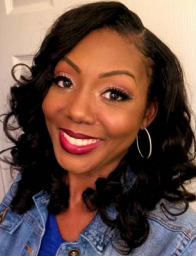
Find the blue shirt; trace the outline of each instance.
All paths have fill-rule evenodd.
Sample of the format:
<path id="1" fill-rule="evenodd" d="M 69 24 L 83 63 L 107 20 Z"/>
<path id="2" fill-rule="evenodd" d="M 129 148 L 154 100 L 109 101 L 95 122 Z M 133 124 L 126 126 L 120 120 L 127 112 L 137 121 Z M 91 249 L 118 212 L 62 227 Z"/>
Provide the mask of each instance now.
<path id="1" fill-rule="evenodd" d="M 0 224 L 0 256 L 37 256 L 39 252 L 42 240 L 45 233 L 48 214 L 47 206 L 51 196 L 44 191 L 40 192 L 33 197 L 34 205 L 29 211 L 22 215 L 19 215 L 11 211 L 10 204 L 16 189 L 17 183 L 14 183 L 0 205 L 0 214 L 5 213 L 3 219 Z M 154 211 L 149 213 L 148 218 L 150 226 L 150 233 L 145 243 L 141 246 L 133 250 L 129 255 L 132 256 L 196 256 L 196 213 L 189 208 L 185 213 L 177 217 L 172 218 L 168 218 L 162 209 L 159 203 Z M 66 256 L 71 249 L 75 249 L 79 251 L 81 256 L 120 256 L 113 246 L 116 242 L 116 233 L 118 230 L 112 229 L 103 223 L 98 213 L 87 227 L 82 231 L 77 241 L 69 242 L 62 242 L 57 251 L 55 256 Z M 108 213 L 111 217 L 116 215 L 116 210 L 112 207 L 108 209 Z M 165 201 L 164 202 L 171 211 L 175 212 L 176 209 L 173 204 L 170 204 Z"/>
<path id="2" fill-rule="evenodd" d="M 64 241 L 60 235 L 57 224 L 56 219 L 56 217 L 52 214 L 51 213 L 48 215 L 48 219 L 46 225 L 46 230 L 42 240 L 41 246 L 39 251 L 38 256 L 54 256 L 60 246 Z"/>

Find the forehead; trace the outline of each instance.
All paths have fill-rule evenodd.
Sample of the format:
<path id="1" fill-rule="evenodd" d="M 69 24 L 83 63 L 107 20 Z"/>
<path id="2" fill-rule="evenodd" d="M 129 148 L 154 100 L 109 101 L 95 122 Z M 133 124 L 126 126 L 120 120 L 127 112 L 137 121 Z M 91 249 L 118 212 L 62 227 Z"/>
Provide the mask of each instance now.
<path id="1" fill-rule="evenodd" d="M 83 72 L 88 71 L 94 74 L 99 73 L 108 72 L 114 70 L 128 70 L 133 73 L 137 80 L 147 80 L 147 61 L 140 51 L 139 51 L 135 45 L 134 38 L 130 36 L 124 36 L 120 35 L 115 31 L 107 29 L 98 29 L 100 30 L 95 30 L 90 33 L 81 40 L 66 56 L 80 68 Z"/>
<path id="2" fill-rule="evenodd" d="M 105 57 L 111 57 L 107 61 L 111 60 L 111 63 L 113 59 L 118 58 L 118 63 L 125 61 L 125 59 L 129 60 L 134 58 L 141 62 L 144 60 L 144 56 L 142 54 L 135 46 L 133 37 L 119 35 L 116 31 L 108 29 L 98 29 L 100 30 L 95 30 L 90 33 L 83 38 L 68 54 L 68 56 L 72 55 L 74 57 L 81 56 L 81 57 L 85 56 L 85 58 L 96 57 L 98 60 Z"/>

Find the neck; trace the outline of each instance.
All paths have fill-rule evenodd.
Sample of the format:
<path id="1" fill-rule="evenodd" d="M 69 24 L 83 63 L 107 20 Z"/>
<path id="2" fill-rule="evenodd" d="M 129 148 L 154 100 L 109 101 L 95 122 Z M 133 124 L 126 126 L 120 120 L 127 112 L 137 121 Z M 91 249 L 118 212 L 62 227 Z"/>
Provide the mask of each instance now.
<path id="1" fill-rule="evenodd" d="M 67 172 L 65 182 L 68 184 L 69 188 L 70 197 L 69 201 L 69 205 L 73 205 L 83 203 L 82 197 L 82 193 L 88 188 L 96 189 L 96 185 L 95 184 L 98 178 L 107 178 L 109 175 L 116 167 L 115 167 L 111 169 L 106 169 L 101 172 L 96 172 L 96 171 L 85 173 L 79 173 Z"/>

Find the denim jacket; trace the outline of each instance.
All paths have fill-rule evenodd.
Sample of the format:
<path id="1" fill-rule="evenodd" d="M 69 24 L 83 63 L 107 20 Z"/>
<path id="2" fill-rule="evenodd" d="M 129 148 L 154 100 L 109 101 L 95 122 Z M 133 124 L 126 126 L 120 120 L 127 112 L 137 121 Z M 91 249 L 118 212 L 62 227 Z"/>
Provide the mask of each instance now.
<path id="1" fill-rule="evenodd" d="M 15 192 L 18 183 L 14 183 L 0 205 L 0 256 L 34 256 L 38 254 L 44 232 L 48 214 L 47 206 L 50 199 L 50 195 L 43 191 L 40 192 L 33 197 L 34 205 L 29 211 L 21 215 L 12 212 L 9 206 Z M 189 208 L 185 213 L 177 217 L 166 216 L 159 203 L 155 209 L 149 214 L 148 219 L 150 226 L 150 233 L 145 243 L 141 246 L 133 250 L 129 255 L 134 256 L 196 256 L 196 213 Z M 88 256 L 120 256 L 121 254 L 117 252 L 113 245 L 115 245 L 116 230 L 110 228 L 103 223 L 99 215 L 97 214 L 88 226 L 81 233 L 78 241 L 62 243 L 55 256 L 75 255 Z M 111 208 L 109 214 L 115 216 L 115 210 Z M 71 253 L 73 249 L 76 249 L 79 254 Z M 170 211 L 177 211 L 174 207 Z"/>

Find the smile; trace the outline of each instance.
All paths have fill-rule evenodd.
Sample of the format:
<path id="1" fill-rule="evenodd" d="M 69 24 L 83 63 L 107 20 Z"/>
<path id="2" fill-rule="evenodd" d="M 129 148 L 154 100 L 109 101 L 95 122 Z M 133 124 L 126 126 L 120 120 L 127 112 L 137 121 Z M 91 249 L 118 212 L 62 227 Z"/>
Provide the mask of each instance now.
<path id="1" fill-rule="evenodd" d="M 63 131 L 63 136 L 68 140 L 70 144 L 80 146 L 84 146 L 89 145 L 95 143 L 99 141 L 98 139 L 77 139 L 70 136 L 64 132 Z"/>
<path id="2" fill-rule="evenodd" d="M 74 132 L 67 130 L 60 130 L 59 137 L 62 148 L 69 153 L 79 155 L 86 154 L 92 151 L 100 145 L 100 139 L 91 138 L 91 137 L 84 135 L 72 133 Z M 71 135 L 73 136 L 70 136 Z"/>

